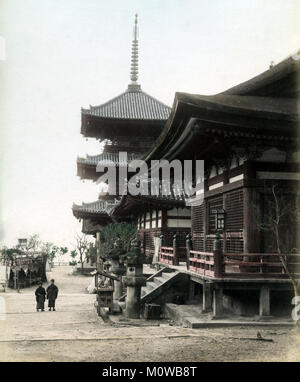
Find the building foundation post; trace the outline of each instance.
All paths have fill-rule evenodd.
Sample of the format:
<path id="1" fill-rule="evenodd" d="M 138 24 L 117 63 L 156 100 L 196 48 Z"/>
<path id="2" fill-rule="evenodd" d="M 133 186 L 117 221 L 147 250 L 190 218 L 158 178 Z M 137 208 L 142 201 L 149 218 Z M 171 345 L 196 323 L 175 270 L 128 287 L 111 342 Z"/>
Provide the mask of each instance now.
<path id="1" fill-rule="evenodd" d="M 202 312 L 208 312 L 212 310 L 212 295 L 211 286 L 210 284 L 205 282 L 203 285 L 203 293 L 202 308 Z"/>
<path id="2" fill-rule="evenodd" d="M 213 292 L 213 317 L 217 318 L 223 316 L 223 287 L 217 284 L 214 289 Z"/>
<path id="3" fill-rule="evenodd" d="M 193 300 L 195 296 L 195 284 L 191 279 L 189 282 L 189 300 Z"/>
<path id="4" fill-rule="evenodd" d="M 263 285 L 260 290 L 259 303 L 259 314 L 261 317 L 266 316 L 270 316 L 270 290 L 269 286 Z"/>

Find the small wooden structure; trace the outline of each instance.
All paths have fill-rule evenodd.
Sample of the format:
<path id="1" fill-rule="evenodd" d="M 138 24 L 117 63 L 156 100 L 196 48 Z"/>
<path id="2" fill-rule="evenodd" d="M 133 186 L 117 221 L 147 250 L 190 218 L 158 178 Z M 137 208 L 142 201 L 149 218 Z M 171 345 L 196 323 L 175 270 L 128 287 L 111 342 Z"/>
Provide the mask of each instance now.
<path id="1" fill-rule="evenodd" d="M 113 311 L 113 295 L 114 287 L 112 286 L 101 286 L 97 288 L 97 312 L 99 316 L 100 314 L 100 308 L 103 307 L 107 307 L 109 308 L 109 312 L 112 313 Z"/>
<path id="2" fill-rule="evenodd" d="M 95 276 L 95 284 L 97 296 L 97 312 L 100 317 L 101 315 L 101 308 L 109 307 L 109 313 L 112 314 L 113 312 L 113 295 L 114 289 L 113 280 L 119 281 L 119 278 L 107 272 L 100 270 L 96 270 L 90 274 Z M 104 281 L 103 279 L 99 280 L 99 276 L 104 276 Z"/>
<path id="3" fill-rule="evenodd" d="M 21 252 L 23 253 L 14 253 L 11 258 L 3 258 L 1 261 L 1 265 L 6 266 L 9 274 L 7 276 L 6 285 L 11 288 L 17 289 L 21 289 L 27 287 L 38 284 L 40 282 L 47 282 L 46 273 L 46 261 L 47 259 L 44 253 L 39 252 L 33 253 Z"/>

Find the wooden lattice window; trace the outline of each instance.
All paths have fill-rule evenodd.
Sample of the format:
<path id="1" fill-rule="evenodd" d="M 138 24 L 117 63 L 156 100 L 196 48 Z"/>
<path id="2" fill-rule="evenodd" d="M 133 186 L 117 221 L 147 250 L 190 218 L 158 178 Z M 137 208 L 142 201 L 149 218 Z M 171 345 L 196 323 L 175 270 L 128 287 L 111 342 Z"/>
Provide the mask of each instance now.
<path id="1" fill-rule="evenodd" d="M 243 230 L 243 190 L 237 190 L 229 193 L 225 194 L 225 200 L 226 222 L 226 231 L 233 232 L 239 231 Z"/>
<path id="2" fill-rule="evenodd" d="M 216 232 L 216 211 L 221 210 L 223 210 L 223 196 L 222 196 L 208 200 L 208 230 L 210 234 Z"/>
<path id="3" fill-rule="evenodd" d="M 204 203 L 202 203 L 202 204 L 198 206 L 192 207 L 192 220 L 193 232 L 196 233 L 200 233 L 204 232 Z"/>

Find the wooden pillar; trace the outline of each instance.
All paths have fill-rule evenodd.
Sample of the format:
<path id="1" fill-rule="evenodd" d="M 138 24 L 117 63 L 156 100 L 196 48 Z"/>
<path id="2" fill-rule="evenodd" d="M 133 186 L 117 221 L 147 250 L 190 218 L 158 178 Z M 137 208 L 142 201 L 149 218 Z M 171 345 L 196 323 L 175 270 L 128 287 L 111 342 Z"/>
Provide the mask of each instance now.
<path id="1" fill-rule="evenodd" d="M 208 214 L 207 207 L 208 209 L 208 204 L 206 199 L 204 199 L 203 204 L 203 239 L 203 250 L 204 252 L 207 251 L 206 244 L 206 236 L 208 233 Z"/>
<path id="2" fill-rule="evenodd" d="M 213 291 L 213 317 L 222 317 L 223 315 L 223 287 L 217 284 L 216 284 Z"/>
<path id="3" fill-rule="evenodd" d="M 219 233 L 217 233 L 216 236 L 214 243 L 214 250 L 213 254 L 214 262 L 214 277 L 217 278 L 222 278 L 223 276 L 223 255 L 220 238 Z"/>
<path id="4" fill-rule="evenodd" d="M 190 251 L 192 248 L 192 243 L 191 236 L 192 235 L 188 234 L 186 236 L 186 265 L 188 270 L 190 266 Z"/>
<path id="5" fill-rule="evenodd" d="M 270 316 L 270 291 L 269 286 L 265 285 L 263 285 L 260 290 L 259 303 L 259 314 L 261 317 L 266 316 Z"/>
<path id="6" fill-rule="evenodd" d="M 144 227 L 143 234 L 143 242 L 142 240 L 143 253 L 146 254 L 146 231 Z"/>
<path id="7" fill-rule="evenodd" d="M 212 310 L 212 297 L 211 284 L 206 282 L 204 282 L 203 287 L 203 295 L 202 308 L 202 312 L 208 312 Z"/>
<path id="8" fill-rule="evenodd" d="M 193 300 L 195 296 L 195 281 L 194 283 L 191 279 L 189 282 L 189 300 Z"/>
<path id="9" fill-rule="evenodd" d="M 174 234 L 173 239 L 173 265 L 179 265 L 179 261 L 178 246 L 177 234 Z"/>
<path id="10" fill-rule="evenodd" d="M 161 220 L 161 227 L 163 232 L 164 232 L 168 229 L 167 214 L 167 210 L 165 209 L 160 210 L 162 211 Z"/>
<path id="11" fill-rule="evenodd" d="M 97 232 L 96 235 L 96 268 L 98 272 L 100 269 L 100 232 Z"/>
<path id="12" fill-rule="evenodd" d="M 258 202 L 258 196 L 256 190 L 253 188 L 244 188 L 243 193 L 243 227 L 244 253 L 256 253 L 260 252 L 259 228 L 258 230 L 259 223 L 258 210 L 259 209 Z"/>
<path id="13" fill-rule="evenodd" d="M 222 237 L 223 241 L 222 248 L 224 254 L 228 253 L 227 252 L 226 234 L 226 215 L 225 218 L 225 226 L 222 232 Z M 223 175 L 223 184 L 225 185 L 229 183 L 229 171 L 225 171 Z M 223 210 L 226 211 L 226 199 L 228 195 L 229 194 L 223 193 Z"/>

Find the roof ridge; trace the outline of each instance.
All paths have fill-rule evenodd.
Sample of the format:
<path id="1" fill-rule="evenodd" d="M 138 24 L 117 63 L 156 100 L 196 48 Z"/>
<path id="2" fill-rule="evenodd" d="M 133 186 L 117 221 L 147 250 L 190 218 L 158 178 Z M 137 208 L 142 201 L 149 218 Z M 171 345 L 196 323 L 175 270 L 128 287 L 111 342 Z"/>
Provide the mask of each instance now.
<path id="1" fill-rule="evenodd" d="M 250 95 L 228 94 L 223 93 L 219 93 L 215 95 L 203 95 L 199 94 L 179 93 L 179 99 L 183 102 L 188 103 L 196 105 L 196 102 L 204 102 L 208 104 L 214 104 L 223 105 L 230 108 L 239 109 L 252 110 L 255 103 L 260 103 L 260 109 L 267 113 L 280 114 L 290 114 L 290 110 L 277 109 L 273 106 L 277 106 L 279 104 L 285 107 L 290 108 L 297 104 L 297 100 L 295 99 L 280 97 L 258 96 Z M 294 114 L 299 116 L 299 113 Z M 194 103 L 192 102 L 194 97 Z"/>

